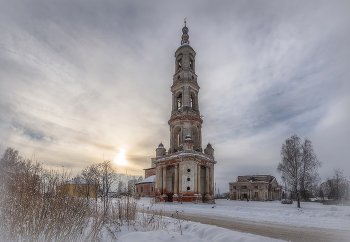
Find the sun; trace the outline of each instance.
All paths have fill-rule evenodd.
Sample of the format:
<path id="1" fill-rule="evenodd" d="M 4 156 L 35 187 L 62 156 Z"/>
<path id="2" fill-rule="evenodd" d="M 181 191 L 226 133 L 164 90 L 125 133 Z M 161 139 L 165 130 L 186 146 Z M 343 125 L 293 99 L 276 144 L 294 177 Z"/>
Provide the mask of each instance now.
<path id="1" fill-rule="evenodd" d="M 119 154 L 116 155 L 114 159 L 114 163 L 117 165 L 122 166 L 127 166 L 128 164 L 128 163 L 125 157 L 125 150 L 121 149 L 119 153 Z"/>

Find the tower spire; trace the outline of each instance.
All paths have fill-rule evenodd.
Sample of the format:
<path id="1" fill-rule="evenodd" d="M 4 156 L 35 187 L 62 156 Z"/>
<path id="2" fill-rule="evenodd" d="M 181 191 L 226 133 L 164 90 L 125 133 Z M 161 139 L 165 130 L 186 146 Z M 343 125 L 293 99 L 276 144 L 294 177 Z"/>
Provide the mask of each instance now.
<path id="1" fill-rule="evenodd" d="M 181 45 L 183 45 L 185 43 L 189 44 L 190 43 L 189 39 L 189 35 L 188 34 L 189 30 L 186 26 L 186 17 L 184 20 L 185 25 L 182 29 L 183 34 L 182 35 Z"/>

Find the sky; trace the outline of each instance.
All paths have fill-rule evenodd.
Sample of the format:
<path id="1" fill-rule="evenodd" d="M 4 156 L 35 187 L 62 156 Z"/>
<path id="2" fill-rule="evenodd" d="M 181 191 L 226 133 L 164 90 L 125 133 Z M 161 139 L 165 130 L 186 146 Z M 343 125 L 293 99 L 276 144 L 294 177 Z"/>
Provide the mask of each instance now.
<path id="1" fill-rule="evenodd" d="M 210 142 L 215 150 L 215 182 L 222 193 L 228 191 L 228 183 L 236 180 L 238 175 L 272 174 L 279 178 L 276 168 L 281 159 L 280 152 L 282 144 L 294 134 L 311 140 L 317 157 L 324 165 L 318 170 L 323 181 L 333 176 L 334 169 L 342 169 L 346 177 L 350 179 L 349 159 L 350 141 L 350 47 L 350 1 L 136 1 L 37 0 L 27 1 L 0 1 L 0 155 L 8 146 L 17 149 L 23 157 L 36 160 L 48 167 L 65 167 L 76 173 L 86 166 L 99 163 L 106 159 L 125 156 L 129 166 L 118 166 L 118 172 L 144 176 L 143 169 L 149 168 L 157 146 L 161 141 L 168 150 L 170 141 L 168 121 L 170 117 L 172 76 L 175 70 L 174 53 L 179 46 L 185 17 L 189 28 L 190 44 L 196 52 L 196 71 L 199 87 L 199 108 L 204 122 L 202 128 L 202 147 Z"/>

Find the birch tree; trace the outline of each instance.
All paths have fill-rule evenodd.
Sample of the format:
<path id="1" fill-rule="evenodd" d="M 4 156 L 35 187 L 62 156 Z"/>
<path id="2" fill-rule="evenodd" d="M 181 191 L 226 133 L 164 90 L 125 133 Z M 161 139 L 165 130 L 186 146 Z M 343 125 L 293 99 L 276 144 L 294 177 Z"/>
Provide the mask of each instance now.
<path id="1" fill-rule="evenodd" d="M 286 183 L 291 190 L 292 194 L 296 196 L 297 200 L 297 207 L 301 208 L 300 207 L 300 201 L 301 191 L 305 194 L 308 190 L 312 186 L 319 181 L 318 169 L 322 164 L 318 160 L 313 148 L 311 141 L 306 138 L 303 143 L 297 135 L 293 135 L 286 140 L 281 149 L 281 162 L 278 164 L 277 171 L 282 174 L 282 181 Z"/>

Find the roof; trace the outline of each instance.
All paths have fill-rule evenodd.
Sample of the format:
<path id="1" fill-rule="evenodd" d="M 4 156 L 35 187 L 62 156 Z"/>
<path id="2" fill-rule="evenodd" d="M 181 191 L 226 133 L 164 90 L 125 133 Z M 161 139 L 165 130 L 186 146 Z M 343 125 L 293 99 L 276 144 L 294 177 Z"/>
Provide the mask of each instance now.
<path id="1" fill-rule="evenodd" d="M 246 175 L 244 176 L 238 176 L 236 182 L 230 182 L 230 184 L 239 183 L 247 183 L 245 182 L 254 183 L 265 183 L 269 184 L 273 183 L 276 179 L 274 176 L 270 175 Z"/>
<path id="2" fill-rule="evenodd" d="M 73 178 L 73 179 L 66 182 L 66 184 L 87 184 L 86 180 L 85 179 L 81 177 L 76 177 L 78 178 Z"/>
<path id="3" fill-rule="evenodd" d="M 155 169 L 157 167 L 153 167 L 144 169 L 142 170 L 148 170 Z"/>
<path id="4" fill-rule="evenodd" d="M 194 52 L 194 49 L 187 43 L 182 43 L 184 44 L 180 45 L 176 51 L 177 51 L 183 47 L 186 46 L 190 47 Z"/>
<path id="5" fill-rule="evenodd" d="M 156 175 L 151 175 L 153 176 L 150 176 L 147 178 L 135 184 L 150 183 L 154 183 L 155 181 L 155 179 Z"/>

